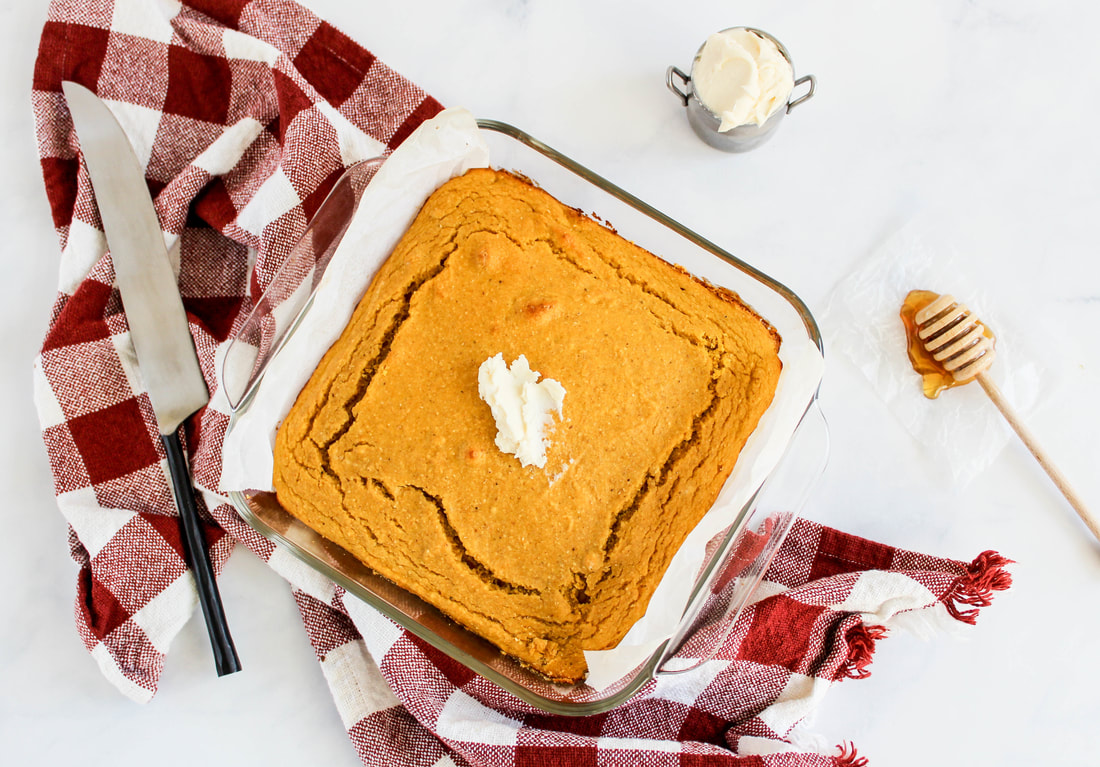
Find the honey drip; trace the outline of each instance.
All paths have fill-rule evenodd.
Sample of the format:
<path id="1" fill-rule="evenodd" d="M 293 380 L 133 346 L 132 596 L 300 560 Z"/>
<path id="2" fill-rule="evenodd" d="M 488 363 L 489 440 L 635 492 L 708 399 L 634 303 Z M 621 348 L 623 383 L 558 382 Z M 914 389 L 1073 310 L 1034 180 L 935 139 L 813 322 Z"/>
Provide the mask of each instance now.
<path id="1" fill-rule="evenodd" d="M 924 290 L 913 290 L 908 293 L 901 307 L 900 316 L 906 331 L 908 355 L 915 371 L 922 376 L 922 386 L 924 395 L 931 399 L 937 398 L 943 390 L 961 385 L 927 350 L 923 340 L 919 337 L 915 316 L 919 311 L 934 301 L 940 294 Z M 985 326 L 984 335 L 995 341 L 993 333 Z"/>

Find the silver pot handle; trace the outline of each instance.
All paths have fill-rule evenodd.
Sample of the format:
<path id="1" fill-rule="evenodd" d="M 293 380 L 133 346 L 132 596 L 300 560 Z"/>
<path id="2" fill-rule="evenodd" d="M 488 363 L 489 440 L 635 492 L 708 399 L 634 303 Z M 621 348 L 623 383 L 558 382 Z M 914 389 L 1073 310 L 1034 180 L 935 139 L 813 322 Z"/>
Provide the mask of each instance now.
<path id="1" fill-rule="evenodd" d="M 792 89 L 796 88 L 803 83 L 809 82 L 809 88 L 807 92 L 798 98 L 788 103 L 787 114 L 795 107 L 809 99 L 814 95 L 816 84 L 816 78 L 812 75 L 806 75 L 796 80 Z"/>
<path id="2" fill-rule="evenodd" d="M 684 86 L 686 87 L 690 81 L 690 76 L 675 66 L 669 66 L 666 71 L 666 84 L 670 91 L 671 91 L 680 98 L 684 107 L 687 107 L 689 100 L 689 95 L 678 88 L 674 82 L 674 77 L 678 77 Z M 791 108 L 789 104 L 788 110 Z"/>

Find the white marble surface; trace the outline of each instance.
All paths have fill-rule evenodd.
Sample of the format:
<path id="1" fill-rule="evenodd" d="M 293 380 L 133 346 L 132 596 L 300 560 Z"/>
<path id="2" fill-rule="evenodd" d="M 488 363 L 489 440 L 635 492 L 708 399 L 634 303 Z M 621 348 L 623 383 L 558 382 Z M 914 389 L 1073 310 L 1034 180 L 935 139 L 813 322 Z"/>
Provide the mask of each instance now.
<path id="1" fill-rule="evenodd" d="M 1100 208 L 1100 158 L 1095 137 L 1100 69 L 1094 42 L 1100 8 L 1088 3 L 968 2 L 653 2 L 375 0 L 369 3 L 311 0 L 308 5 L 445 102 L 521 126 L 791 286 L 821 313 L 836 283 L 910 219 L 951 234 L 971 274 L 984 277 L 1000 312 L 1026 295 L 1026 309 L 1061 338 L 1047 365 L 1057 384 L 1027 421 L 1087 502 L 1100 511 L 1100 449 L 1094 436 L 1100 417 L 1100 268 L 1093 225 Z M 58 253 L 37 163 L 29 98 L 33 60 L 47 2 L 7 3 L 0 15 L 7 65 L 0 74 L 0 149 L 5 170 L 0 216 L 5 237 L 2 295 L 2 479 L 8 498 L 1 508 L 0 581 L 7 586 L 0 635 L 0 762 L 7 764 L 357 764 L 289 596 L 279 579 L 242 549 L 232 558 L 221 585 L 246 672 L 216 680 L 199 620 L 190 621 L 172 647 L 158 696 L 145 707 L 127 702 L 104 681 L 73 630 L 74 575 L 31 402 L 30 367 L 52 307 Z M 869 680 L 843 683 L 830 692 L 811 726 L 831 743 L 850 739 L 873 764 L 1094 764 L 1098 671 L 1094 646 L 1100 629 L 1100 550 L 1019 442 L 1013 442 L 965 489 L 952 489 L 919 446 L 848 361 L 832 354 L 821 393 L 832 436 L 832 460 L 804 515 L 835 527 L 895 545 L 965 559 L 992 548 L 1016 560 L 1014 588 L 998 598 L 963 639 L 898 636 L 880 643 Z M 766 29 L 787 44 L 799 72 L 818 76 L 817 96 L 791 114 L 772 142 L 746 156 L 725 156 L 698 142 L 662 81 L 667 64 L 685 66 L 706 34 L 739 23 Z"/>

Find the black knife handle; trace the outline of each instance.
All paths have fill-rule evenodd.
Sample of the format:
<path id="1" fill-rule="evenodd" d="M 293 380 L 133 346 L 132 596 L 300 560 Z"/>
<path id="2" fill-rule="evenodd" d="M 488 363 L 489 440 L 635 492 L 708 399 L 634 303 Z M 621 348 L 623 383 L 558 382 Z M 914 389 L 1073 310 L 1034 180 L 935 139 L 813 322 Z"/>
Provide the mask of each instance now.
<path id="1" fill-rule="evenodd" d="M 203 613 L 214 655 L 218 675 L 222 676 L 239 671 L 241 666 L 227 623 L 220 595 L 203 537 L 190 474 L 178 433 L 160 436 L 166 453 L 179 513 L 183 547 L 185 559 L 194 576 Z"/>

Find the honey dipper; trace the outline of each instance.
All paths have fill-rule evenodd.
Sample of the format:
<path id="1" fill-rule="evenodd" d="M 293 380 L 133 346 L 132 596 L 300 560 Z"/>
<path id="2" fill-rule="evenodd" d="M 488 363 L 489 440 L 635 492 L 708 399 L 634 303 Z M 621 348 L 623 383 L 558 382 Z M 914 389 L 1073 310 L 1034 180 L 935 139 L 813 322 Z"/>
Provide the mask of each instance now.
<path id="1" fill-rule="evenodd" d="M 959 303 L 951 296 L 914 291 L 909 297 L 935 296 L 932 301 L 912 314 L 913 325 L 920 343 L 936 364 L 952 377 L 954 386 L 976 379 L 986 393 L 1096 538 L 1100 539 L 1100 525 L 1085 507 L 1083 501 L 1069 485 L 1065 478 L 1038 444 L 1035 438 L 1021 421 L 987 373 L 995 355 L 993 336 L 964 304 Z M 911 358 L 914 351 L 911 343 Z"/>

